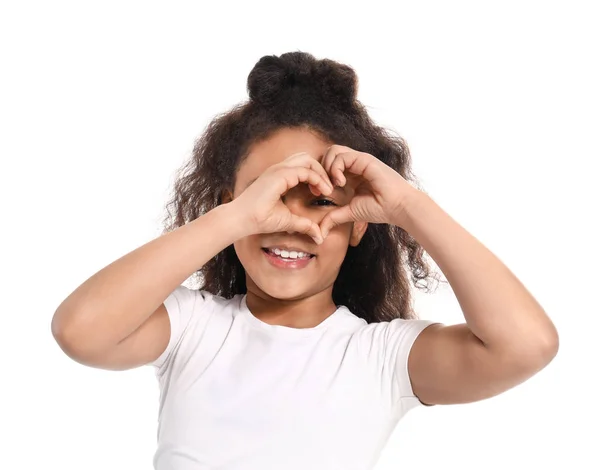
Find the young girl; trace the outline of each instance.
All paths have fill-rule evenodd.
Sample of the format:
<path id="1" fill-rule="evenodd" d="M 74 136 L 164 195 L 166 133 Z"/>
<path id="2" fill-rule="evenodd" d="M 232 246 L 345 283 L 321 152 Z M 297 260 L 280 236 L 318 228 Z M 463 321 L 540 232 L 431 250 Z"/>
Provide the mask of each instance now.
<path id="1" fill-rule="evenodd" d="M 174 216 L 166 233 L 108 265 L 82 284 L 57 307 L 51 331 L 62 349 L 74 360 L 93 367 L 122 370 L 148 364 L 155 367 L 161 390 L 157 449 L 153 465 L 160 470 L 239 469 L 363 470 L 373 468 L 395 425 L 411 409 L 417 406 L 471 402 L 494 396 L 526 380 L 547 365 L 558 351 L 557 330 L 542 308 L 506 266 L 417 187 L 410 168 L 410 154 L 405 142 L 374 124 L 357 98 L 357 76 L 349 66 L 295 52 L 260 59 L 248 76 L 249 101 L 212 121 L 195 147 L 193 157 L 175 187 Z M 424 250 L 435 260 L 454 290 L 467 322 L 449 326 L 417 318 L 411 307 L 410 285 L 431 277 Z M 180 285 L 195 272 L 203 282 L 197 291 Z"/>

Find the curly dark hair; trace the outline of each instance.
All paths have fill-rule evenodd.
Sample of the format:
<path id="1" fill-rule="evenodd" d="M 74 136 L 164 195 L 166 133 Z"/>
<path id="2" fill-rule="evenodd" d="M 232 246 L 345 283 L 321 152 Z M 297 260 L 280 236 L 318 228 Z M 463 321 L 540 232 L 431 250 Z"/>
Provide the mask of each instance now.
<path id="1" fill-rule="evenodd" d="M 178 170 L 172 196 L 166 207 L 164 234 L 194 220 L 222 203 L 225 191 L 233 192 L 237 170 L 248 154 L 251 145 L 267 138 L 282 128 L 304 128 L 315 132 L 325 140 L 371 154 L 395 170 L 415 187 L 421 189 L 411 170 L 411 157 L 404 139 L 373 123 L 363 105 L 357 99 L 358 77 L 350 66 L 328 59 L 317 59 L 309 53 L 299 51 L 262 57 L 250 72 L 247 81 L 249 100 L 214 118 L 194 145 L 191 158 Z M 414 287 L 429 291 L 429 279 L 440 280 L 437 274 L 432 274 L 423 248 L 402 228 L 386 224 L 370 224 L 357 247 L 350 246 L 333 287 L 332 298 L 336 305 L 344 305 L 369 323 L 387 321 L 397 318 L 412 319 L 417 317 L 411 305 L 410 284 L 405 266 L 409 267 Z M 245 271 L 235 252 L 231 244 L 195 272 L 201 283 L 199 289 L 230 299 L 235 295 L 247 293 Z"/>

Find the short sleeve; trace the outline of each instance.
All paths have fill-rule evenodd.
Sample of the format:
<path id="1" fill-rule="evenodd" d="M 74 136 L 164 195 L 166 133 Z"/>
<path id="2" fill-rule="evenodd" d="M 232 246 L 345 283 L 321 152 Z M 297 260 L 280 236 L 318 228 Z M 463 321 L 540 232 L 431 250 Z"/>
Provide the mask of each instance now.
<path id="1" fill-rule="evenodd" d="M 391 408 L 402 402 L 405 409 L 424 404 L 414 395 L 408 369 L 408 360 L 411 349 L 419 334 L 427 327 L 435 323 L 429 320 L 407 320 L 398 318 L 388 322 L 373 323 L 368 325 L 361 334 L 361 350 L 367 351 L 369 367 L 374 372 L 378 387 L 382 395 L 382 399 L 386 401 Z"/>
<path id="2" fill-rule="evenodd" d="M 394 368 L 395 376 L 395 380 L 400 394 L 400 398 L 408 402 L 410 407 L 424 405 L 414 393 L 408 369 L 408 358 L 413 345 L 420 333 L 427 327 L 435 323 L 429 320 L 395 320 L 390 323 L 398 322 L 392 326 L 392 337 L 396 337 L 397 346 L 393 347 L 396 351 L 396 363 Z"/>
<path id="3" fill-rule="evenodd" d="M 202 310 L 207 300 L 207 296 L 205 292 L 197 290 L 193 290 L 181 285 L 176 288 L 163 302 L 170 322 L 170 336 L 168 344 L 166 348 L 157 359 L 147 364 L 156 367 L 159 372 L 165 369 L 178 347 L 190 324 L 199 311 Z"/>

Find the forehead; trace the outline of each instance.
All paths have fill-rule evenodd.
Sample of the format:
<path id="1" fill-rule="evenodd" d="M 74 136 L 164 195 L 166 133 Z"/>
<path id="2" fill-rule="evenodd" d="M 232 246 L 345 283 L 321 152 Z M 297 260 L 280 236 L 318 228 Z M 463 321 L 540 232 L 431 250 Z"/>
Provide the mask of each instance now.
<path id="1" fill-rule="evenodd" d="M 323 139 L 316 133 L 307 129 L 293 128 L 285 128 L 278 131 L 268 138 L 251 146 L 248 155 L 241 165 L 237 174 L 236 183 L 236 188 L 244 188 L 249 181 L 259 176 L 269 167 L 284 160 L 291 155 L 302 152 L 306 152 L 314 158 L 321 162 L 324 152 L 333 144 Z"/>

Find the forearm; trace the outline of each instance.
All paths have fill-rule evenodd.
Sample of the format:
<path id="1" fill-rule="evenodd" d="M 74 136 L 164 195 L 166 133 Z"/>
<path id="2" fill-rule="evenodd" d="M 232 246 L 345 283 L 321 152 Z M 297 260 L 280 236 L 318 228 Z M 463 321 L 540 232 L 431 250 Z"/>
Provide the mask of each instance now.
<path id="1" fill-rule="evenodd" d="M 90 277 L 66 298 L 57 309 L 52 322 L 52 331 L 77 335 L 90 331 L 95 334 L 83 336 L 96 338 L 101 343 L 116 343 L 133 332 L 153 313 L 174 289 L 209 260 L 244 234 L 239 233 L 241 227 L 227 204 L 213 210 L 191 222 L 149 242 L 118 259 Z"/>
<path id="2" fill-rule="evenodd" d="M 452 288 L 461 307 L 469 329 L 490 349 L 498 348 L 501 352 L 514 351 L 522 354 L 530 352 L 532 348 L 553 351 L 559 344 L 555 327 L 540 305 L 509 269 L 486 247 L 445 212 L 426 193 L 416 190 L 406 200 L 401 222 L 397 223 L 411 235 L 427 252 L 441 269 Z"/>

